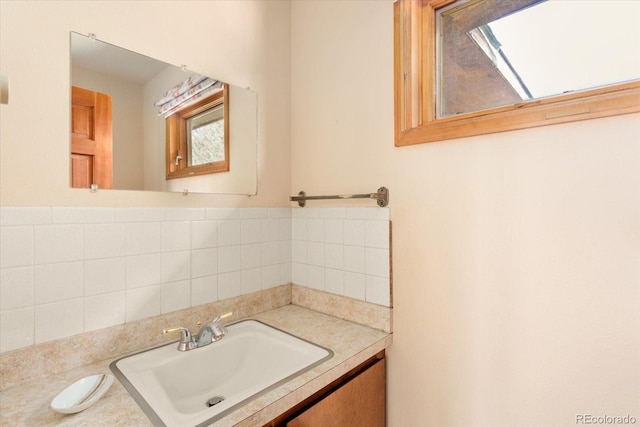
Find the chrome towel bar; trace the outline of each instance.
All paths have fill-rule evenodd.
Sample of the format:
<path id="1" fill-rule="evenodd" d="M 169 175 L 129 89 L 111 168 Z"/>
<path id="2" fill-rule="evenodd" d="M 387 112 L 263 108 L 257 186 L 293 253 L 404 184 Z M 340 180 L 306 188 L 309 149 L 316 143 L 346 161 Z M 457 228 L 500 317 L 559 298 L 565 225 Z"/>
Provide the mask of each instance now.
<path id="1" fill-rule="evenodd" d="M 304 207 L 307 200 L 336 199 L 362 199 L 364 198 L 377 200 L 378 207 L 386 207 L 389 202 L 389 190 L 385 187 L 380 187 L 376 193 L 354 194 L 333 195 L 313 196 L 307 196 L 304 191 L 300 191 L 297 196 L 291 196 L 289 201 L 297 201 L 300 207 Z"/>

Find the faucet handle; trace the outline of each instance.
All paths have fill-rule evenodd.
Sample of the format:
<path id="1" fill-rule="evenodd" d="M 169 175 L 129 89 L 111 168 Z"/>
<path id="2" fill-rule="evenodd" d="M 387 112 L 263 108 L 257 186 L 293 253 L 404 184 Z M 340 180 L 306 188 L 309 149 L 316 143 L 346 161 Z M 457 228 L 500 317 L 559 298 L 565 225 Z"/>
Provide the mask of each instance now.
<path id="1" fill-rule="evenodd" d="M 224 319 L 233 315 L 233 310 L 222 315 L 218 315 L 211 323 L 217 323 Z"/>
<path id="2" fill-rule="evenodd" d="M 181 341 L 190 341 L 191 339 L 191 335 L 189 329 L 184 327 L 175 327 L 173 328 L 169 328 L 163 329 L 162 334 L 162 335 L 166 335 L 173 332 L 180 331 L 181 333 Z"/>
<path id="3" fill-rule="evenodd" d="M 193 340 L 190 332 L 188 328 L 182 327 L 176 327 L 172 328 L 163 329 L 162 334 L 163 335 L 174 332 L 179 331 L 181 332 L 181 339 L 178 345 L 178 351 L 185 351 L 190 350 L 196 346 Z"/>
<path id="4" fill-rule="evenodd" d="M 227 328 L 222 324 L 221 320 L 226 318 L 232 316 L 233 312 L 229 312 L 218 316 L 212 321 L 208 324 L 211 330 L 212 334 L 212 341 L 218 341 L 228 333 Z"/>

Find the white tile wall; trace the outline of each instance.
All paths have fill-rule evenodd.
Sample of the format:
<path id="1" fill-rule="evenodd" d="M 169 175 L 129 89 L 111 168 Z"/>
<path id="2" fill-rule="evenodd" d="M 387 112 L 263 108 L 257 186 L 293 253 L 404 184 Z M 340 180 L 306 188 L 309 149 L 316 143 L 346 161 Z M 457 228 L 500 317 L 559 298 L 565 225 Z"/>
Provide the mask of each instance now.
<path id="1" fill-rule="evenodd" d="M 161 252 L 161 234 L 160 232 L 162 224 L 161 222 L 149 222 L 145 223 L 125 223 L 125 255 L 129 256 L 133 255 L 137 255 L 157 253 Z"/>
<path id="2" fill-rule="evenodd" d="M 84 297 L 109 293 L 124 290 L 126 281 L 125 257 L 115 257 L 106 259 L 90 260 L 84 262 L 83 271 Z"/>
<path id="3" fill-rule="evenodd" d="M 26 347 L 34 344 L 34 305 L 16 309 L 0 311 L 0 347 L 6 349 L 10 349 Z"/>
<path id="4" fill-rule="evenodd" d="M 82 260 L 83 258 L 83 225 L 43 225 L 34 227 L 34 262 L 36 265 Z"/>
<path id="5" fill-rule="evenodd" d="M 137 288 L 152 285 L 156 285 L 160 283 L 161 279 L 162 254 L 149 254 L 145 255 L 142 255 L 127 257 L 126 260 L 125 281 L 127 289 Z"/>
<path id="6" fill-rule="evenodd" d="M 0 207 L 0 353 L 73 335 L 278 286 L 290 282 L 382 305 L 389 305 L 389 210 L 384 208 L 165 208 Z"/>
<path id="7" fill-rule="evenodd" d="M 16 267 L 33 265 L 34 253 L 34 234 L 33 227 L 27 226 L 7 226 L 2 228 L 2 235 L 0 241 L 0 268 Z"/>
<path id="8" fill-rule="evenodd" d="M 362 300 L 366 300 L 366 285 L 365 281 L 366 279 L 365 275 L 348 271 L 345 271 L 344 276 L 344 296 L 356 299 Z"/>
<path id="9" fill-rule="evenodd" d="M 70 262 L 40 265 L 35 265 L 35 304 L 37 305 L 83 297 L 83 264 L 80 260 L 75 262 Z"/>
<path id="10" fill-rule="evenodd" d="M 83 298 L 74 298 L 35 306 L 35 316 L 34 327 L 35 343 L 38 344 L 78 334 L 84 332 L 84 302 Z"/>
<path id="11" fill-rule="evenodd" d="M 180 281 L 176 281 L 169 283 L 163 283 L 161 289 L 161 312 L 166 313 L 183 309 L 190 307 L 191 303 L 191 284 L 190 280 L 184 280 Z"/>
<path id="12" fill-rule="evenodd" d="M 242 290 L 241 286 L 242 282 L 242 276 L 241 271 L 230 272 L 222 273 L 218 275 L 218 299 L 221 300 L 230 298 L 235 297 L 241 295 Z"/>
<path id="13" fill-rule="evenodd" d="M 129 290 L 126 291 L 125 296 L 125 318 L 126 322 L 129 322 L 161 314 L 161 285 L 152 285 Z"/>
<path id="14" fill-rule="evenodd" d="M 218 275 L 214 275 L 192 278 L 191 283 L 191 306 L 195 306 L 218 301 Z"/>
<path id="15" fill-rule="evenodd" d="M 8 310 L 32 306 L 34 305 L 34 271 L 33 267 L 18 267 L 16 268 L 8 268 L 0 270 L 0 311 Z"/>
<path id="16" fill-rule="evenodd" d="M 292 269 L 293 283 L 385 306 L 390 306 L 390 271 L 389 208 L 293 208 L 292 213 Z"/>
<path id="17" fill-rule="evenodd" d="M 125 291 L 106 293 L 91 296 L 84 297 L 84 330 L 87 331 L 97 330 L 125 322 Z"/>
<path id="18" fill-rule="evenodd" d="M 195 249 L 191 251 L 191 278 L 197 278 L 216 275 L 218 271 L 218 248 L 213 248 Z"/>
<path id="19" fill-rule="evenodd" d="M 101 259 L 117 257 L 125 255 L 125 228 L 124 224 L 118 223 L 110 223 L 106 224 L 86 224 L 81 231 L 83 235 L 83 247 L 84 259 Z"/>

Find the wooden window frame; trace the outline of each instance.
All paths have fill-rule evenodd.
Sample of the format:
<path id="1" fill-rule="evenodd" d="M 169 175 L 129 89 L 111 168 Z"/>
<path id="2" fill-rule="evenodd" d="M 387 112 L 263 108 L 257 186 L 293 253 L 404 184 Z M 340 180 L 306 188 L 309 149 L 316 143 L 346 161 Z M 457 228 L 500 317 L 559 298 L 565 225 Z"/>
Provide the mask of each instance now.
<path id="1" fill-rule="evenodd" d="M 204 98 L 196 103 L 182 109 L 170 116 L 166 120 L 166 180 L 172 179 L 224 172 L 230 171 L 229 144 L 229 106 L 228 85 L 224 84 L 222 90 Z M 187 127 L 187 122 L 189 118 L 215 107 L 223 103 L 224 113 L 224 132 L 225 160 L 194 166 L 188 166 Z M 178 161 L 175 160 L 180 152 L 182 159 Z"/>
<path id="2" fill-rule="evenodd" d="M 436 11 L 455 2 L 457 0 L 397 0 L 394 4 L 394 87 L 395 121 L 395 146 L 404 146 L 465 137 L 616 115 L 640 112 L 640 80 L 528 101 L 507 106 L 442 118 L 436 118 L 435 80 L 436 60 Z"/>

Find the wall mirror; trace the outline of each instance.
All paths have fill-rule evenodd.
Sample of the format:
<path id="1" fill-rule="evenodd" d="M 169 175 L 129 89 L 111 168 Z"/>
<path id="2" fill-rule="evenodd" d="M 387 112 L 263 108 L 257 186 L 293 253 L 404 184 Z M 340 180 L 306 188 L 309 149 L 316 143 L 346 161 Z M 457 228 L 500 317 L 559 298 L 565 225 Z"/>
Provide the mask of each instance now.
<path id="1" fill-rule="evenodd" d="M 81 156 L 74 156 L 74 151 L 79 149 L 73 138 L 89 134 L 100 140 L 100 132 L 110 134 L 111 147 L 101 151 L 102 157 L 108 159 L 94 162 L 96 170 L 85 172 L 94 174 L 107 173 L 111 169 L 111 185 L 107 184 L 98 187 L 125 190 L 133 190 L 231 194 L 256 194 L 257 186 L 257 95 L 254 91 L 229 84 L 220 84 L 224 89 L 228 103 L 225 107 L 224 129 L 228 137 L 228 170 L 210 175 L 187 176 L 167 180 L 167 120 L 159 112 L 159 107 L 155 104 L 172 88 L 195 76 L 203 75 L 182 66 L 178 67 L 99 40 L 93 35 L 87 36 L 73 32 L 70 36 L 72 101 L 78 89 L 95 95 L 84 93 L 85 100 L 72 108 L 72 127 L 70 139 L 72 143 L 70 170 L 85 167 Z M 111 128 L 104 130 L 93 124 L 87 114 L 102 115 L 105 108 L 111 115 Z M 108 95 L 109 100 L 103 100 L 96 94 Z M 97 103 L 102 109 L 91 107 L 90 103 Z M 73 187 L 73 175 L 69 181 Z M 212 80 L 217 81 L 209 72 Z"/>
<path id="2" fill-rule="evenodd" d="M 640 3 L 628 1 L 574 0 L 398 0 L 394 6 L 396 146 L 408 145 L 640 111 L 640 28 L 636 23 L 640 10 Z"/>

